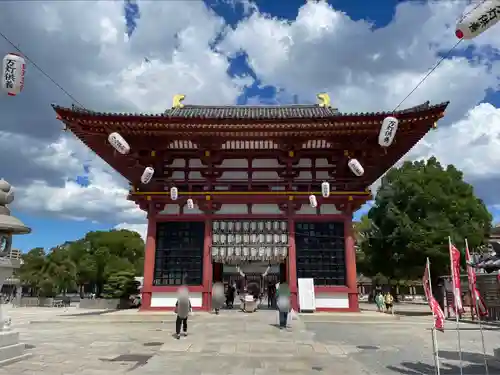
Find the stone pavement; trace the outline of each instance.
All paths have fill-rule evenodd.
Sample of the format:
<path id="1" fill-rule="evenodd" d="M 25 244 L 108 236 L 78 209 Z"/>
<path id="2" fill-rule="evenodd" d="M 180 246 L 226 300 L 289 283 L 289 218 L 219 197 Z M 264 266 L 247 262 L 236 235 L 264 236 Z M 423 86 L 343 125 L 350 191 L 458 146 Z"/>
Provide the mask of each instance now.
<path id="1" fill-rule="evenodd" d="M 66 311 L 54 309 L 20 308 L 11 311 L 12 318 L 32 356 L 26 360 L 0 368 L 0 375 L 52 374 L 109 375 L 123 374 L 164 375 L 220 375 L 295 374 L 356 375 L 371 374 L 398 375 L 434 374 L 429 316 L 407 316 L 397 317 L 371 312 L 356 314 L 321 314 L 301 315 L 289 330 L 283 331 L 276 328 L 276 313 L 272 311 L 259 311 L 253 314 L 246 314 L 236 311 L 222 311 L 219 316 L 198 312 L 189 320 L 189 336 L 177 340 L 172 337 L 175 316 L 171 313 L 138 313 L 132 310 L 109 313 L 81 310 L 73 308 Z M 461 333 L 464 362 L 464 375 L 485 374 L 478 326 L 464 324 Z M 456 330 L 438 334 L 443 375 L 459 374 L 456 351 Z M 500 374 L 500 365 L 493 357 L 493 349 L 499 342 L 499 331 L 487 330 L 485 336 L 490 364 L 490 375 Z M 448 328 L 453 328 L 455 324 L 447 322 Z"/>

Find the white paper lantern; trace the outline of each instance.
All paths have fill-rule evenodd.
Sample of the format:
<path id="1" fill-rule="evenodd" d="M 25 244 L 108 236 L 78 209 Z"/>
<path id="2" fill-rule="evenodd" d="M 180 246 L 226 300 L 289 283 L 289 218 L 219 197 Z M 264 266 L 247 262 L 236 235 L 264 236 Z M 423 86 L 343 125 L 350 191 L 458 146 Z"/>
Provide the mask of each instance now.
<path id="1" fill-rule="evenodd" d="M 280 229 L 280 222 L 278 221 L 274 221 L 273 224 L 273 231 L 279 231 Z"/>
<path id="2" fill-rule="evenodd" d="M 108 135 L 108 141 L 115 150 L 124 155 L 128 154 L 130 151 L 130 146 L 120 134 L 116 132 L 114 132 Z"/>
<path id="3" fill-rule="evenodd" d="M 286 244 L 288 243 L 288 235 L 286 234 L 282 234 L 281 237 L 281 243 Z"/>
<path id="4" fill-rule="evenodd" d="M 265 223 L 265 227 L 266 231 L 271 231 L 272 229 L 272 222 L 270 221 L 266 221 Z"/>
<path id="5" fill-rule="evenodd" d="M 225 231 L 227 226 L 225 221 L 221 221 L 220 224 L 220 229 L 221 231 Z"/>
<path id="6" fill-rule="evenodd" d="M 234 222 L 230 221 L 227 224 L 227 230 L 229 231 L 233 231 L 234 227 Z"/>
<path id="7" fill-rule="evenodd" d="M 270 247 L 266 247 L 266 258 L 267 260 L 271 259 L 272 255 L 272 250 L 274 250 Z"/>
<path id="8" fill-rule="evenodd" d="M 309 200 L 311 207 L 315 208 L 316 206 L 317 208 L 317 200 L 315 196 L 316 195 L 310 195 L 309 198 Z"/>
<path id="9" fill-rule="evenodd" d="M 257 224 L 257 228 L 259 232 L 260 232 L 264 231 L 265 225 L 264 227 L 264 223 L 263 221 L 259 221 Z"/>
<path id="10" fill-rule="evenodd" d="M 274 257 L 278 258 L 280 253 L 280 248 L 278 247 L 274 247 L 273 249 L 273 253 Z"/>
<path id="11" fill-rule="evenodd" d="M 364 169 L 357 159 L 350 159 L 348 163 L 348 166 L 353 173 L 355 175 L 359 177 L 363 175 L 364 173 Z"/>
<path id="12" fill-rule="evenodd" d="M 141 176 L 141 182 L 144 184 L 148 184 L 151 180 L 154 174 L 154 169 L 151 167 L 146 167 L 143 172 Z"/>
<path id="13" fill-rule="evenodd" d="M 241 247 L 236 247 L 235 250 L 235 255 L 238 257 L 242 256 L 241 255 L 242 250 Z"/>
<path id="14" fill-rule="evenodd" d="M 245 244 L 249 244 L 250 240 L 250 235 L 248 234 L 244 234 L 243 237 L 243 243 Z"/>
<path id="15" fill-rule="evenodd" d="M 285 231 L 287 230 L 287 226 L 288 226 L 286 221 L 281 221 L 280 223 L 280 227 L 281 231 Z"/>
<path id="16" fill-rule="evenodd" d="M 383 147 L 388 147 L 392 144 L 396 134 L 398 127 L 399 121 L 394 117 L 389 116 L 384 119 L 382 123 L 381 128 L 379 132 L 378 141 L 379 145 Z"/>
<path id="17" fill-rule="evenodd" d="M 170 190 L 170 198 L 175 201 L 176 200 L 178 199 L 178 189 L 176 187 L 172 187 Z"/>
<path id="18" fill-rule="evenodd" d="M 231 233 L 230 232 L 227 236 L 227 240 L 228 244 L 232 244 L 234 241 L 234 235 Z"/>
<path id="19" fill-rule="evenodd" d="M 254 258 L 257 256 L 257 249 L 256 247 L 252 247 L 251 250 L 251 257 Z"/>
<path id="20" fill-rule="evenodd" d="M 217 221 L 213 221 L 212 226 L 213 231 L 218 231 L 219 227 L 219 222 Z"/>
<path id="21" fill-rule="evenodd" d="M 235 236 L 235 243 L 237 244 L 241 244 L 242 242 L 242 235 L 238 233 Z"/>
<path id="22" fill-rule="evenodd" d="M 241 232 L 242 228 L 242 223 L 240 221 L 236 221 L 238 222 L 235 222 L 235 231 L 237 232 Z"/>
<path id="23" fill-rule="evenodd" d="M 194 208 L 194 203 L 192 199 L 190 198 L 188 199 L 187 200 L 187 208 L 191 210 L 192 209 Z"/>
<path id="24" fill-rule="evenodd" d="M 265 238 L 264 234 L 260 233 L 258 236 L 257 242 L 260 244 L 263 244 L 265 240 Z"/>
<path id="25" fill-rule="evenodd" d="M 250 222 L 250 229 L 248 230 L 252 231 L 255 231 L 257 228 L 257 223 L 255 221 L 251 221 L 253 222 Z"/>
<path id="26" fill-rule="evenodd" d="M 221 244 L 225 244 L 226 242 L 226 235 L 224 234 L 220 234 L 220 242 Z"/>
<path id="27" fill-rule="evenodd" d="M 257 235 L 255 234 L 251 234 L 250 237 L 250 243 L 252 244 L 256 244 L 257 242 Z"/>
<path id="28" fill-rule="evenodd" d="M 268 233 L 267 235 L 266 233 L 265 239 L 265 243 L 268 244 L 272 243 L 273 237 L 274 236 L 270 233 Z"/>
<path id="29" fill-rule="evenodd" d="M 280 235 L 276 234 L 274 234 L 273 237 L 273 243 L 275 244 L 279 244 L 280 242 Z"/>
<path id="30" fill-rule="evenodd" d="M 329 183 L 325 181 L 326 182 L 322 182 L 321 187 L 322 196 L 326 198 L 328 198 L 330 195 L 330 185 Z"/>
<path id="31" fill-rule="evenodd" d="M 457 24 L 455 34 L 458 39 L 464 39 L 468 40 L 476 37 L 496 24 L 500 18 L 500 5 L 498 0 L 492 0 L 488 1 L 485 1 L 479 5 L 473 3 L 469 6 L 475 6 L 471 11 L 467 11 L 464 16 L 460 18 Z"/>
<path id="32" fill-rule="evenodd" d="M 15 53 L 10 53 L 5 56 L 3 60 L 2 79 L 2 86 L 9 96 L 15 96 L 21 92 L 24 87 L 24 82 L 26 66 L 25 59 L 21 56 Z"/>
<path id="33" fill-rule="evenodd" d="M 243 230 L 247 232 L 250 230 L 250 223 L 247 221 L 245 221 L 241 224 L 243 224 Z"/>
<path id="34" fill-rule="evenodd" d="M 219 244 L 220 242 L 220 238 L 219 234 L 214 233 L 212 237 L 212 242 L 215 244 Z"/>
<path id="35" fill-rule="evenodd" d="M 234 254 L 234 248 L 232 247 L 228 247 L 227 250 L 227 255 L 228 257 L 232 257 Z"/>
<path id="36" fill-rule="evenodd" d="M 249 255 L 249 248 L 247 247 L 243 247 L 243 257 L 247 258 Z"/>
<path id="37" fill-rule="evenodd" d="M 218 255 L 218 248 L 216 247 L 212 247 L 212 257 L 217 257 Z"/>
<path id="38" fill-rule="evenodd" d="M 260 247 L 259 250 L 259 257 L 262 258 L 264 257 L 265 253 L 265 249 L 264 247 Z"/>
<path id="39" fill-rule="evenodd" d="M 286 258 L 288 250 L 288 248 L 286 247 L 282 247 L 281 250 L 281 256 L 284 258 Z"/>

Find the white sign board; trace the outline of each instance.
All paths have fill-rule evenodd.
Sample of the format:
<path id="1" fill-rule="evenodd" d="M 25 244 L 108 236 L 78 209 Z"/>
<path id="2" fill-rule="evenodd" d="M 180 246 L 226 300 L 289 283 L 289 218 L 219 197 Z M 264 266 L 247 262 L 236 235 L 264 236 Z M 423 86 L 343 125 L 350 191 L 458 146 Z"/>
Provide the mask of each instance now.
<path id="1" fill-rule="evenodd" d="M 314 282 L 314 278 L 298 278 L 298 288 L 299 306 L 301 312 L 314 312 L 316 309 L 315 299 Z"/>

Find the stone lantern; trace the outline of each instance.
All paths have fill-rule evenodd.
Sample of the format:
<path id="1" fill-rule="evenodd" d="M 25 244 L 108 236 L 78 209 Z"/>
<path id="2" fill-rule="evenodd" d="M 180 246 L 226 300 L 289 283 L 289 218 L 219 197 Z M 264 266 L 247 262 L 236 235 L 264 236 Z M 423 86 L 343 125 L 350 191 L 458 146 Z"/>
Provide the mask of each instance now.
<path id="1" fill-rule="evenodd" d="M 13 202 L 14 198 L 14 191 L 11 186 L 7 181 L 0 179 L 0 290 L 7 278 L 13 275 L 13 269 L 18 269 L 21 263 L 19 259 L 12 259 L 10 255 L 13 235 L 20 234 L 27 234 L 31 232 L 31 229 L 27 227 L 19 220 L 11 215 L 11 213 L 7 205 Z M 3 306 L 0 306 L 0 366 L 22 358 L 25 356 L 24 352 L 25 348 L 24 344 L 19 343 L 19 333 L 11 331 L 11 325 L 10 318 L 6 318 L 3 313 Z"/>

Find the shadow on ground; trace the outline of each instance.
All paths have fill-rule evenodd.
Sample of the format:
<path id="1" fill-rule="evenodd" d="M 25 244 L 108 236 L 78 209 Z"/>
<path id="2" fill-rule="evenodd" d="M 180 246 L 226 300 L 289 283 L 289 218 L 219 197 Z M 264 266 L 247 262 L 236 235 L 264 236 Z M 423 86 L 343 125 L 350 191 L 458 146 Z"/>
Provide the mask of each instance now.
<path id="1" fill-rule="evenodd" d="M 398 366 L 387 366 L 388 369 L 399 374 L 410 375 L 433 375 L 436 373 L 435 366 L 420 362 L 403 362 Z M 463 370 L 463 375 L 483 375 L 486 373 L 485 368 L 484 357 L 482 353 L 462 352 Z M 440 371 L 441 375 L 453 375 L 460 374 L 459 357 L 458 352 L 454 351 L 440 351 Z M 491 374 L 500 374 L 500 363 L 497 358 L 487 355 L 486 358 L 490 375 Z M 450 360 L 457 361 L 453 364 L 452 364 L 445 361 Z"/>

